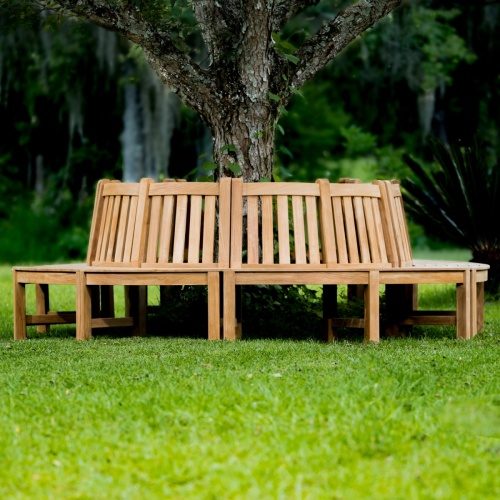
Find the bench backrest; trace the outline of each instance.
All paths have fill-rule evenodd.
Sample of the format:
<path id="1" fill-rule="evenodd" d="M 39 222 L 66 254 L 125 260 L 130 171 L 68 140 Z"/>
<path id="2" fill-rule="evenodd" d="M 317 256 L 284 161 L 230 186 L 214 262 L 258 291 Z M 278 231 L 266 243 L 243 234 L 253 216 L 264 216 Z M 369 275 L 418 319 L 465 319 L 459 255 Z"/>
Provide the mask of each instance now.
<path id="1" fill-rule="evenodd" d="M 395 181 L 387 181 L 377 180 L 373 182 L 380 187 L 382 198 L 382 203 L 386 221 L 384 225 L 385 235 L 390 260 L 394 267 L 406 267 L 411 266 L 413 259 L 410 239 L 404 206 L 404 202 L 401 191 L 399 182 Z"/>
<path id="2" fill-rule="evenodd" d="M 140 183 L 125 183 L 104 179 L 99 181 L 97 187 L 87 257 L 87 264 L 93 266 L 116 266 L 135 267 L 140 265 L 141 257 L 141 238 L 146 219 L 145 205 L 149 186 L 153 181 L 149 179 L 142 179 Z"/>
<path id="3" fill-rule="evenodd" d="M 321 246 L 319 226 L 319 206 L 320 188 L 318 183 L 295 183 L 273 182 L 243 183 L 241 179 L 232 179 L 231 268 L 254 267 L 272 268 L 276 266 L 324 266 L 321 261 Z"/>
<path id="4" fill-rule="evenodd" d="M 178 267 L 194 268 L 211 266 L 220 268 L 229 266 L 231 179 L 221 179 L 219 183 L 189 182 L 167 182 L 150 184 L 146 207 L 148 224 L 143 238 L 144 252 L 141 267 L 151 268 Z"/>
<path id="5" fill-rule="evenodd" d="M 153 179 L 142 179 L 140 183 L 125 183 L 103 179 L 98 183 L 86 264 L 95 266 L 164 267 L 263 267 L 287 266 L 326 267 L 353 266 L 362 267 L 409 266 L 413 260 L 400 185 L 393 181 L 375 181 L 370 185 L 345 180 L 337 184 L 322 180 L 312 183 L 245 183 L 240 179 L 223 179 L 218 183 L 174 182 L 154 183 Z"/>
<path id="6" fill-rule="evenodd" d="M 384 234 L 381 191 L 378 185 L 370 184 L 352 183 L 344 181 L 340 183 L 332 183 L 328 185 L 328 191 L 321 196 L 328 200 L 323 206 L 323 211 L 322 215 L 323 225 L 322 231 L 325 248 L 327 267 L 333 267 L 346 265 L 350 267 L 377 268 L 392 267 L 387 252 Z"/>
<path id="7" fill-rule="evenodd" d="M 231 268 L 254 267 L 303 267 L 390 268 L 391 264 L 387 254 L 383 229 L 380 186 L 371 184 L 331 184 L 322 178 L 315 183 L 243 183 L 241 179 L 233 179 L 232 188 L 231 253 Z"/>

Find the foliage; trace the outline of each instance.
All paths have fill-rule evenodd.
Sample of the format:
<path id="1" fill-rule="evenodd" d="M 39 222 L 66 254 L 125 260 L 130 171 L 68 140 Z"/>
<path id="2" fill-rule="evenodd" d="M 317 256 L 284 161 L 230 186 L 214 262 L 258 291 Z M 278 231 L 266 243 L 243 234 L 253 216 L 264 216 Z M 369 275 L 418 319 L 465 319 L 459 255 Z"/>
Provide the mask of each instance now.
<path id="1" fill-rule="evenodd" d="M 403 186 L 406 191 L 405 202 L 409 212 L 429 233 L 463 247 L 470 248 L 475 261 L 490 264 L 491 268 L 487 285 L 490 290 L 497 292 L 500 282 L 500 227 L 494 219 L 500 212 L 500 164 L 488 165 L 483 146 L 476 142 L 473 146 L 464 147 L 459 144 L 448 146 L 434 139 L 430 144 L 437 164 L 429 171 L 407 155 L 404 159 L 416 177 L 404 179 Z"/>
<path id="2" fill-rule="evenodd" d="M 310 287 L 302 286 L 286 286 L 256 285 L 243 287 L 242 294 L 243 326 L 245 337 L 252 338 L 293 338 L 298 339 L 321 338 L 321 303 L 321 291 Z M 163 298 L 152 319 L 152 329 L 158 334 L 174 335 L 189 332 L 196 336 L 204 336 L 207 329 L 207 318 L 205 314 L 198 314 L 199 311 L 206 311 L 207 307 L 206 287 L 197 286 L 174 286 L 160 288 Z"/>
<path id="3" fill-rule="evenodd" d="M 272 338 L 321 339 L 322 331 L 322 294 L 320 289 L 303 285 L 284 286 L 276 285 L 256 285 L 242 287 L 242 314 L 244 338 Z"/>
<path id="4" fill-rule="evenodd" d="M 28 195 L 17 198 L 17 203 L 9 210 L 8 217 L 0 219 L 0 262 L 13 264 L 24 263 L 51 263 L 59 261 L 83 261 L 86 255 L 90 226 L 91 214 L 93 206 L 92 200 L 89 196 L 75 204 L 69 191 L 58 193 L 62 199 L 56 203 L 57 209 L 50 208 L 50 204 L 45 200 L 39 198 L 35 199 Z"/>
<path id="5" fill-rule="evenodd" d="M 307 83 L 301 90 L 302 97 L 294 97 L 289 107 L 289 113 L 280 119 L 280 129 L 285 133 L 276 135 L 278 161 L 297 179 L 312 180 L 318 177 L 336 178 L 342 176 L 355 177 L 349 170 L 363 157 L 374 175 L 401 178 L 405 173 L 405 166 L 395 158 L 404 151 L 422 151 L 422 135 L 429 133 L 427 122 L 441 111 L 437 104 L 426 117 L 426 111 L 418 109 L 417 103 L 420 96 L 428 92 L 446 96 L 450 89 L 461 84 L 455 76 L 458 69 L 471 66 L 478 58 L 467 44 L 465 35 L 456 21 L 460 14 L 459 10 L 437 5 L 431 8 L 422 3 L 411 2 L 386 19 L 382 20 L 336 58 L 335 62 L 323 70 L 315 81 Z M 288 28 L 289 39 L 298 45 L 318 27 L 309 19 L 314 15 L 327 19 L 335 14 L 335 8 L 327 2 L 319 12 L 310 13 L 310 18 L 299 16 Z M 455 112 L 456 106 L 448 112 Z M 341 159 L 344 166 L 338 166 Z"/>

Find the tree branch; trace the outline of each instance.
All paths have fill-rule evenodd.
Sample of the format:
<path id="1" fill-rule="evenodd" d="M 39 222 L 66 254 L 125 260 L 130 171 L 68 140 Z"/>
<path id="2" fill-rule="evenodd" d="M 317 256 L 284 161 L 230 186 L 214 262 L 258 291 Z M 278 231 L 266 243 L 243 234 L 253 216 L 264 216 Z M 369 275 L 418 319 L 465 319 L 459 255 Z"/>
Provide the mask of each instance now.
<path id="1" fill-rule="evenodd" d="M 293 69 L 289 81 L 292 87 L 299 88 L 329 62 L 333 59 L 351 42 L 379 20 L 399 6 L 404 0 L 359 0 L 355 4 L 348 6 L 334 19 L 323 28 L 314 36 L 307 40 L 294 54 L 300 60 Z"/>

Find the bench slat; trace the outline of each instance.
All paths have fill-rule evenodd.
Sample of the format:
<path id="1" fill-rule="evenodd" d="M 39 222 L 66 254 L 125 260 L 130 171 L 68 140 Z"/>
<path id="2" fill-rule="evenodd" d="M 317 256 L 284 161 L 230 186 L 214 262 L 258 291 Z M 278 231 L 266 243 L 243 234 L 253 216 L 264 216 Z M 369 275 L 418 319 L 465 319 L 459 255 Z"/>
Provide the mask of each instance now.
<path id="1" fill-rule="evenodd" d="M 187 215 L 188 203 L 188 195 L 177 196 L 177 200 L 174 235 L 173 260 L 174 263 L 182 263 L 184 260 L 184 253 L 186 238 Z"/>
<path id="2" fill-rule="evenodd" d="M 106 197 L 109 196 L 139 196 L 139 183 L 133 183 L 116 181 L 112 181 L 107 183 L 104 187 L 102 195 Z"/>
<path id="3" fill-rule="evenodd" d="M 318 215 L 316 198 L 311 196 L 305 196 L 306 210 L 307 238 L 309 253 L 309 262 L 312 264 L 320 264 L 320 253 L 318 231 Z"/>
<path id="4" fill-rule="evenodd" d="M 333 197 L 352 197 L 356 196 L 367 197 L 374 197 L 379 198 L 381 197 L 380 190 L 373 184 L 359 184 L 355 183 L 351 184 L 338 184 L 330 183 L 330 195 Z"/>
<path id="5" fill-rule="evenodd" d="M 103 220 L 103 212 L 105 204 L 105 199 L 102 195 L 103 190 L 105 185 L 110 182 L 108 179 L 103 179 L 98 182 L 96 189 L 96 196 L 94 204 L 94 209 L 88 246 L 86 263 L 89 265 L 95 260 L 100 250 L 99 246 L 101 226 Z"/>
<path id="6" fill-rule="evenodd" d="M 363 198 L 363 206 L 365 214 L 366 225 L 368 240 L 368 246 L 370 251 L 370 255 L 371 261 L 377 263 L 382 262 L 379 243 L 378 236 L 376 228 L 374 212 L 372 202 L 373 198 Z"/>
<path id="7" fill-rule="evenodd" d="M 375 230 L 377 240 L 381 259 L 380 262 L 385 263 L 389 262 L 385 242 L 381 212 L 382 208 L 380 201 L 373 198 L 372 197 L 371 202 L 373 211 Z"/>
<path id="8" fill-rule="evenodd" d="M 279 251 L 278 256 L 280 264 L 290 264 L 290 240 L 289 221 L 288 200 L 288 196 L 279 195 L 277 198 L 277 214 L 278 236 Z"/>
<path id="9" fill-rule="evenodd" d="M 147 249 L 146 262 L 156 262 L 158 251 L 159 241 L 160 225 L 162 208 L 162 201 L 163 201 L 161 197 L 154 197 L 151 201 L 151 211 L 150 218 L 148 239 L 147 244 Z"/>
<path id="10" fill-rule="evenodd" d="M 115 195 L 112 215 L 110 223 L 109 232 L 108 248 L 107 249 L 105 258 L 106 262 L 112 262 L 114 259 L 116 237 L 118 230 L 118 225 L 121 209 L 122 202 L 122 198 Z"/>
<path id="11" fill-rule="evenodd" d="M 259 200 L 257 196 L 249 196 L 247 199 L 247 238 L 248 254 L 247 259 L 248 263 L 257 263 L 259 260 Z"/>
<path id="12" fill-rule="evenodd" d="M 125 242 L 123 256 L 123 262 L 130 263 L 132 258 L 132 250 L 134 238 L 135 231 L 140 231 L 140 229 L 136 227 L 136 220 L 138 205 L 139 202 L 138 197 L 135 196 L 131 199 L 130 204 L 128 220 L 129 228 L 127 232 Z"/>
<path id="13" fill-rule="evenodd" d="M 149 192 L 151 197 L 160 196 L 165 196 L 169 195 L 178 196 L 191 196 L 195 195 L 202 196 L 219 196 L 220 183 L 200 182 L 163 182 L 161 183 L 157 183 L 152 185 Z"/>
<path id="14" fill-rule="evenodd" d="M 198 263 L 200 259 L 201 222 L 202 220 L 202 196 L 196 195 L 191 196 L 190 213 L 189 229 L 188 252 L 188 263 Z"/>
<path id="15" fill-rule="evenodd" d="M 295 262 L 299 264 L 303 264 L 307 262 L 306 247 L 306 240 L 304 218 L 304 210 L 302 197 L 296 196 L 292 196 L 293 223 L 294 233 L 295 258 Z"/>
<path id="16" fill-rule="evenodd" d="M 105 262 L 107 253 L 111 228 L 112 219 L 114 211 L 115 198 L 115 196 L 108 197 L 108 204 L 107 208 L 106 217 L 103 228 L 102 237 L 102 243 L 101 250 L 100 254 L 98 258 L 100 262 Z"/>
<path id="17" fill-rule="evenodd" d="M 105 241 L 105 233 L 106 221 L 108 218 L 108 212 L 110 201 L 110 197 L 105 197 L 103 203 L 101 221 L 98 230 L 98 237 L 97 246 L 95 254 L 95 259 L 98 261 L 103 259 L 101 257 L 103 249 L 105 246 L 104 239 Z"/>
<path id="18" fill-rule="evenodd" d="M 273 229 L 273 201 L 271 196 L 263 196 L 262 201 L 262 260 L 264 264 L 270 264 L 274 263 L 274 247 L 273 240 L 274 242 Z"/>
<path id="19" fill-rule="evenodd" d="M 243 196 L 289 196 L 293 195 L 306 196 L 318 196 L 318 186 L 314 183 L 303 183 L 295 182 L 291 183 L 275 182 L 262 182 L 260 183 L 244 183 L 242 192 Z"/>
<path id="20" fill-rule="evenodd" d="M 128 217 L 129 213 L 130 197 L 128 196 L 124 196 L 122 201 L 122 205 L 118 227 L 116 241 L 116 245 L 115 249 L 114 260 L 119 262 L 123 262 L 124 258 L 124 254 L 123 253 L 125 237 L 129 224 Z"/>
<path id="21" fill-rule="evenodd" d="M 361 197 L 357 196 L 353 198 L 353 203 L 358 239 L 358 248 L 360 260 L 363 263 L 367 263 L 371 262 L 370 251 L 366 223 L 363 200 Z"/>
<path id="22" fill-rule="evenodd" d="M 172 196 L 165 196 L 163 200 L 163 209 L 161 219 L 161 224 L 159 240 L 159 250 L 158 263 L 169 263 L 172 245 L 173 223 L 175 214 L 174 197 Z M 156 258 L 151 261 L 156 263 Z M 151 262 L 149 258 L 147 262 Z"/>
<path id="23" fill-rule="evenodd" d="M 217 196 L 206 196 L 205 199 L 203 232 L 202 263 L 206 264 L 213 263 L 215 260 L 214 249 L 215 251 L 215 237 L 216 215 L 216 210 Z"/>

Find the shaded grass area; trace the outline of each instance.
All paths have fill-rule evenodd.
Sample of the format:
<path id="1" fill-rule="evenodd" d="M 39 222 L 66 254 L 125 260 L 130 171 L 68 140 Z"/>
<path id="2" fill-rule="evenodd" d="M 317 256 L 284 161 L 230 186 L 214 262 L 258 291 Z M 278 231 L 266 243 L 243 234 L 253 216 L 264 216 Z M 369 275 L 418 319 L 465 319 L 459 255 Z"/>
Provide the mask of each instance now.
<path id="1" fill-rule="evenodd" d="M 48 336 L 32 332 L 27 342 L 12 342 L 12 309 L 10 269 L 0 267 L 0 460 L 0 497 L 12 499 L 54 498 L 123 499 L 163 498 L 296 499 L 424 499 L 494 499 L 500 496 L 500 388 L 498 383 L 500 351 L 500 304 L 487 304 L 485 331 L 470 341 L 455 341 L 453 328 L 422 329 L 406 339 L 384 340 L 377 346 L 354 341 L 327 345 L 317 341 L 251 339 L 234 343 L 179 337 L 120 338 L 100 335 L 90 342 L 75 342 L 73 326 L 54 328 Z M 446 303 L 454 293 L 437 291 L 421 296 L 432 308 Z M 54 296 L 70 309 L 72 305 L 71 289 Z"/>

